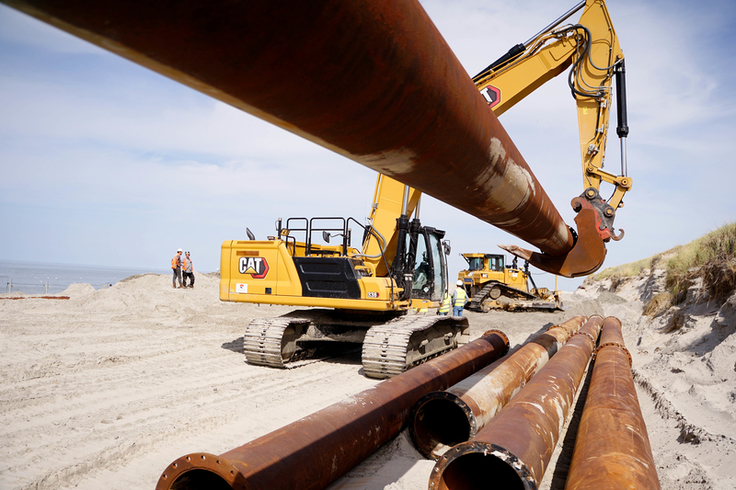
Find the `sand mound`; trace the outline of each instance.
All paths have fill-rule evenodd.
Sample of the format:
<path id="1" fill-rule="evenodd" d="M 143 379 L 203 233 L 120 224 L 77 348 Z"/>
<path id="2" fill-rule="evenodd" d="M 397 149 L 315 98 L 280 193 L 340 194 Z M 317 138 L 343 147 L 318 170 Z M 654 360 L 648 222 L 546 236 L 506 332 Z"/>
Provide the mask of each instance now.
<path id="1" fill-rule="evenodd" d="M 95 288 L 91 284 L 81 283 L 72 284 L 59 295 L 65 296 L 69 296 L 71 298 L 75 298 L 95 293 Z"/>

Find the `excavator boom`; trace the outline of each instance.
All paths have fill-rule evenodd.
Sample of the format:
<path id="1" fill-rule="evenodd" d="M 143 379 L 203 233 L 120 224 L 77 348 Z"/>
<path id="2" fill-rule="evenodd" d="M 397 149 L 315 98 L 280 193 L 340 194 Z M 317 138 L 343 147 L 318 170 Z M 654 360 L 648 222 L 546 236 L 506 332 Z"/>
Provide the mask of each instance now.
<path id="1" fill-rule="evenodd" d="M 472 78 L 489 106 L 499 116 L 549 80 L 570 68 L 568 83 L 577 106 L 584 193 L 572 200 L 571 205 L 578 214 L 576 219 L 578 234 L 574 249 L 563 255 L 532 252 L 516 246 L 500 247 L 530 262 L 540 269 L 569 277 L 588 275 L 599 268 L 606 253 L 604 243 L 611 239 L 620 240 L 623 236 L 623 229 L 617 236 L 613 226 L 616 210 L 623 206 L 623 195 L 632 188 L 633 181 L 627 174 L 625 159 L 625 139 L 628 134 L 626 104 L 624 56 L 604 0 L 584 0 L 523 44 L 514 45 L 507 53 Z M 612 84 L 616 78 L 618 117 L 617 133 L 622 142 L 622 158 L 621 173 L 617 175 L 604 170 L 608 125 L 614 99 Z M 601 182 L 613 185 L 615 190 L 607 201 L 600 196 Z M 564 21 L 584 7 L 578 23 L 561 25 Z"/>

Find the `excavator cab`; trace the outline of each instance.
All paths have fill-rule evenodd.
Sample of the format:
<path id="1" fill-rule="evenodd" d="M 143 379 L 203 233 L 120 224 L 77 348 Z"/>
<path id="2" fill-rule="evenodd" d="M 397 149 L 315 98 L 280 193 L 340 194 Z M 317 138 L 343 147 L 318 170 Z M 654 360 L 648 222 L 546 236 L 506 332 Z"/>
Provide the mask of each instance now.
<path id="1" fill-rule="evenodd" d="M 447 287 L 446 270 L 446 259 L 443 250 L 442 240 L 446 232 L 429 227 L 423 227 L 417 235 L 415 257 L 414 277 L 411 292 L 412 300 L 426 300 L 432 302 L 441 301 Z M 411 235 L 406 240 L 411 241 Z"/>

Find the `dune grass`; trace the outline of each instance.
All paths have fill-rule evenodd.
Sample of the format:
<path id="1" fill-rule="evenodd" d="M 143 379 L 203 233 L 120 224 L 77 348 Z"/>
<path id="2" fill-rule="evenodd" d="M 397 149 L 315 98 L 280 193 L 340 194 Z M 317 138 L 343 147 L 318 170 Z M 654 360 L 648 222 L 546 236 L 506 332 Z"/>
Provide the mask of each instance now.
<path id="1" fill-rule="evenodd" d="M 654 256 L 624 265 L 608 268 L 593 276 L 594 281 L 610 278 L 614 285 L 624 278 L 637 276 L 647 269 L 658 267 L 666 270 L 666 286 L 673 295 L 677 296 L 686 291 L 696 278 L 702 277 L 704 285 L 712 295 L 717 296 L 733 291 L 736 287 L 736 222 L 724 226 L 683 246 L 679 246 Z"/>

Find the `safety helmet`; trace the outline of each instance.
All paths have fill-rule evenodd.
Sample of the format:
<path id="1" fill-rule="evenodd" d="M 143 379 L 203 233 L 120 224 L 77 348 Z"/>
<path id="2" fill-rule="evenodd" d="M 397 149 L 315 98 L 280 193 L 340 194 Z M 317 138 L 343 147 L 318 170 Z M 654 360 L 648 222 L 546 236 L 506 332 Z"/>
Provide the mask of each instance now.
<path id="1" fill-rule="evenodd" d="M 180 248 L 176 250 L 178 251 L 176 252 L 180 252 L 184 251 Z"/>
<path id="2" fill-rule="evenodd" d="M 459 279 L 456 284 L 458 286 L 463 286 L 463 281 L 460 279 Z"/>

